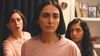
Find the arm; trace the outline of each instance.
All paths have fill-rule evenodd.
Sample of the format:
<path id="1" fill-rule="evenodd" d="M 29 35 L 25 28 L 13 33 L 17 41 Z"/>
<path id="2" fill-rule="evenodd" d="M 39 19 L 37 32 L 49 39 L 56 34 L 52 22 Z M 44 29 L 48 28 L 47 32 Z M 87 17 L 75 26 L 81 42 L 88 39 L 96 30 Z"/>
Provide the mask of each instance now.
<path id="1" fill-rule="evenodd" d="M 4 44 L 3 42 L 3 52 L 4 56 L 14 56 L 13 53 L 11 46 L 11 45 L 5 42 Z"/>

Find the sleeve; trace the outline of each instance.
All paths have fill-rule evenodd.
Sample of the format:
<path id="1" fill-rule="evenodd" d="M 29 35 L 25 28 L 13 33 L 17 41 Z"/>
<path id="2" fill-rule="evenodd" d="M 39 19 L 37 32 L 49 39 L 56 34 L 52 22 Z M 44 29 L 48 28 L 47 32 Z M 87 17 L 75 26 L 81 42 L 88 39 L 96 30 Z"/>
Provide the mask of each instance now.
<path id="1" fill-rule="evenodd" d="M 24 32 L 25 34 L 26 39 L 25 37 L 26 41 L 30 39 L 31 39 L 31 34 L 28 32 Z"/>
<path id="2" fill-rule="evenodd" d="M 6 56 L 14 56 L 13 53 L 12 49 L 10 44 L 6 43 L 3 43 L 3 55 Z"/>
<path id="3" fill-rule="evenodd" d="M 31 39 L 31 35 L 28 31 L 29 39 Z"/>
<path id="4" fill-rule="evenodd" d="M 72 53 L 72 55 L 70 56 L 81 56 L 81 53 L 78 47 L 77 46 L 76 44 L 75 46 L 73 46 L 72 50 L 73 48 Z"/>
<path id="5" fill-rule="evenodd" d="M 95 50 L 93 50 L 94 54 L 94 56 L 98 56 Z"/>

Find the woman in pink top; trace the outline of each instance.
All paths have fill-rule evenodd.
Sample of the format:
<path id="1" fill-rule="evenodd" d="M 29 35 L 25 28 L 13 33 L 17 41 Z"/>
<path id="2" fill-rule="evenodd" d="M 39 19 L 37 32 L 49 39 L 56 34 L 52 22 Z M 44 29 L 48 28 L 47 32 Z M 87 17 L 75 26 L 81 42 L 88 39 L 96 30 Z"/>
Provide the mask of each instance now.
<path id="1" fill-rule="evenodd" d="M 24 42 L 31 38 L 31 37 L 30 33 L 26 32 L 23 31 L 23 27 L 25 27 L 26 23 L 24 15 L 18 10 L 13 10 L 9 16 L 11 18 L 7 18 L 6 23 L 6 25 L 10 32 L 10 34 L 7 39 L 3 42 L 3 50 L 4 56 L 21 56 L 21 47 Z"/>
<path id="2" fill-rule="evenodd" d="M 44 0 L 43 1 L 39 1 L 41 2 L 37 5 L 36 18 L 34 19 L 33 28 L 34 32 L 33 33 L 34 37 L 26 42 L 24 44 L 22 47 L 22 53 L 21 51 L 22 56 L 81 56 L 80 53 L 80 51 L 75 43 L 70 40 L 67 39 L 61 36 L 61 35 L 65 33 L 65 25 L 62 12 L 60 7 L 59 7 L 58 3 L 55 2 L 57 1 Z"/>

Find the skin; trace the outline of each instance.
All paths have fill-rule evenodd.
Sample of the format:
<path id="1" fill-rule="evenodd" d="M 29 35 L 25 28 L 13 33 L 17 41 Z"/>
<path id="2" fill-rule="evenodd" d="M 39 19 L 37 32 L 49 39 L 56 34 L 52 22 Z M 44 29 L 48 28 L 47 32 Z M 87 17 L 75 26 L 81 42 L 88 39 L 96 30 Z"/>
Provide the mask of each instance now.
<path id="1" fill-rule="evenodd" d="M 12 36 L 17 37 L 22 34 L 23 25 L 23 21 L 21 17 L 18 13 L 13 13 L 10 18 L 10 20 L 8 24 L 7 23 L 7 27 L 12 31 Z"/>
<path id="2" fill-rule="evenodd" d="M 57 35 L 56 32 L 57 29 L 60 21 L 60 14 L 58 9 L 52 5 L 48 5 L 44 7 L 40 13 L 40 16 L 37 22 L 40 26 L 41 30 L 41 35 L 40 33 L 41 38 L 40 36 L 41 41 L 43 41 L 45 43 L 54 43 L 58 41 L 59 40 Z M 48 37 L 47 38 L 47 36 L 48 36 Z"/>
<path id="3" fill-rule="evenodd" d="M 71 33 L 70 33 L 73 41 L 78 42 L 80 42 L 82 40 L 84 32 L 80 25 L 78 24 L 80 23 L 75 23 L 77 24 L 72 25 L 71 29 Z"/>

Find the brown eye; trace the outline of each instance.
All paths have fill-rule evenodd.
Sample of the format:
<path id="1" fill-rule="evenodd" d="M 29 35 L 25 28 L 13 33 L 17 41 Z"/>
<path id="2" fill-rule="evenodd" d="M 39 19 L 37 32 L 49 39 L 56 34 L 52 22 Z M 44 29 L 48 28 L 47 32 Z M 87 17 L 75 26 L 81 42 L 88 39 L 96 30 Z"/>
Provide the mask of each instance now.
<path id="1" fill-rule="evenodd" d="M 81 30 L 80 29 L 76 29 L 76 32 L 81 32 Z"/>
<path id="2" fill-rule="evenodd" d="M 60 16 L 56 13 L 54 13 L 53 16 L 54 19 L 56 19 Z"/>
<path id="3" fill-rule="evenodd" d="M 54 15 L 53 18 L 57 19 L 58 17 L 58 15 Z"/>
<path id="4" fill-rule="evenodd" d="M 49 16 L 49 14 L 47 13 L 42 13 L 41 16 L 45 18 L 48 18 Z"/>
<path id="5" fill-rule="evenodd" d="M 71 29 L 70 32 L 73 32 L 75 30 Z"/>
<path id="6" fill-rule="evenodd" d="M 11 21 L 10 19 L 10 23 L 14 23 L 16 21 L 12 19 Z"/>
<path id="7" fill-rule="evenodd" d="M 20 18 L 17 18 L 18 23 L 20 20 Z"/>

